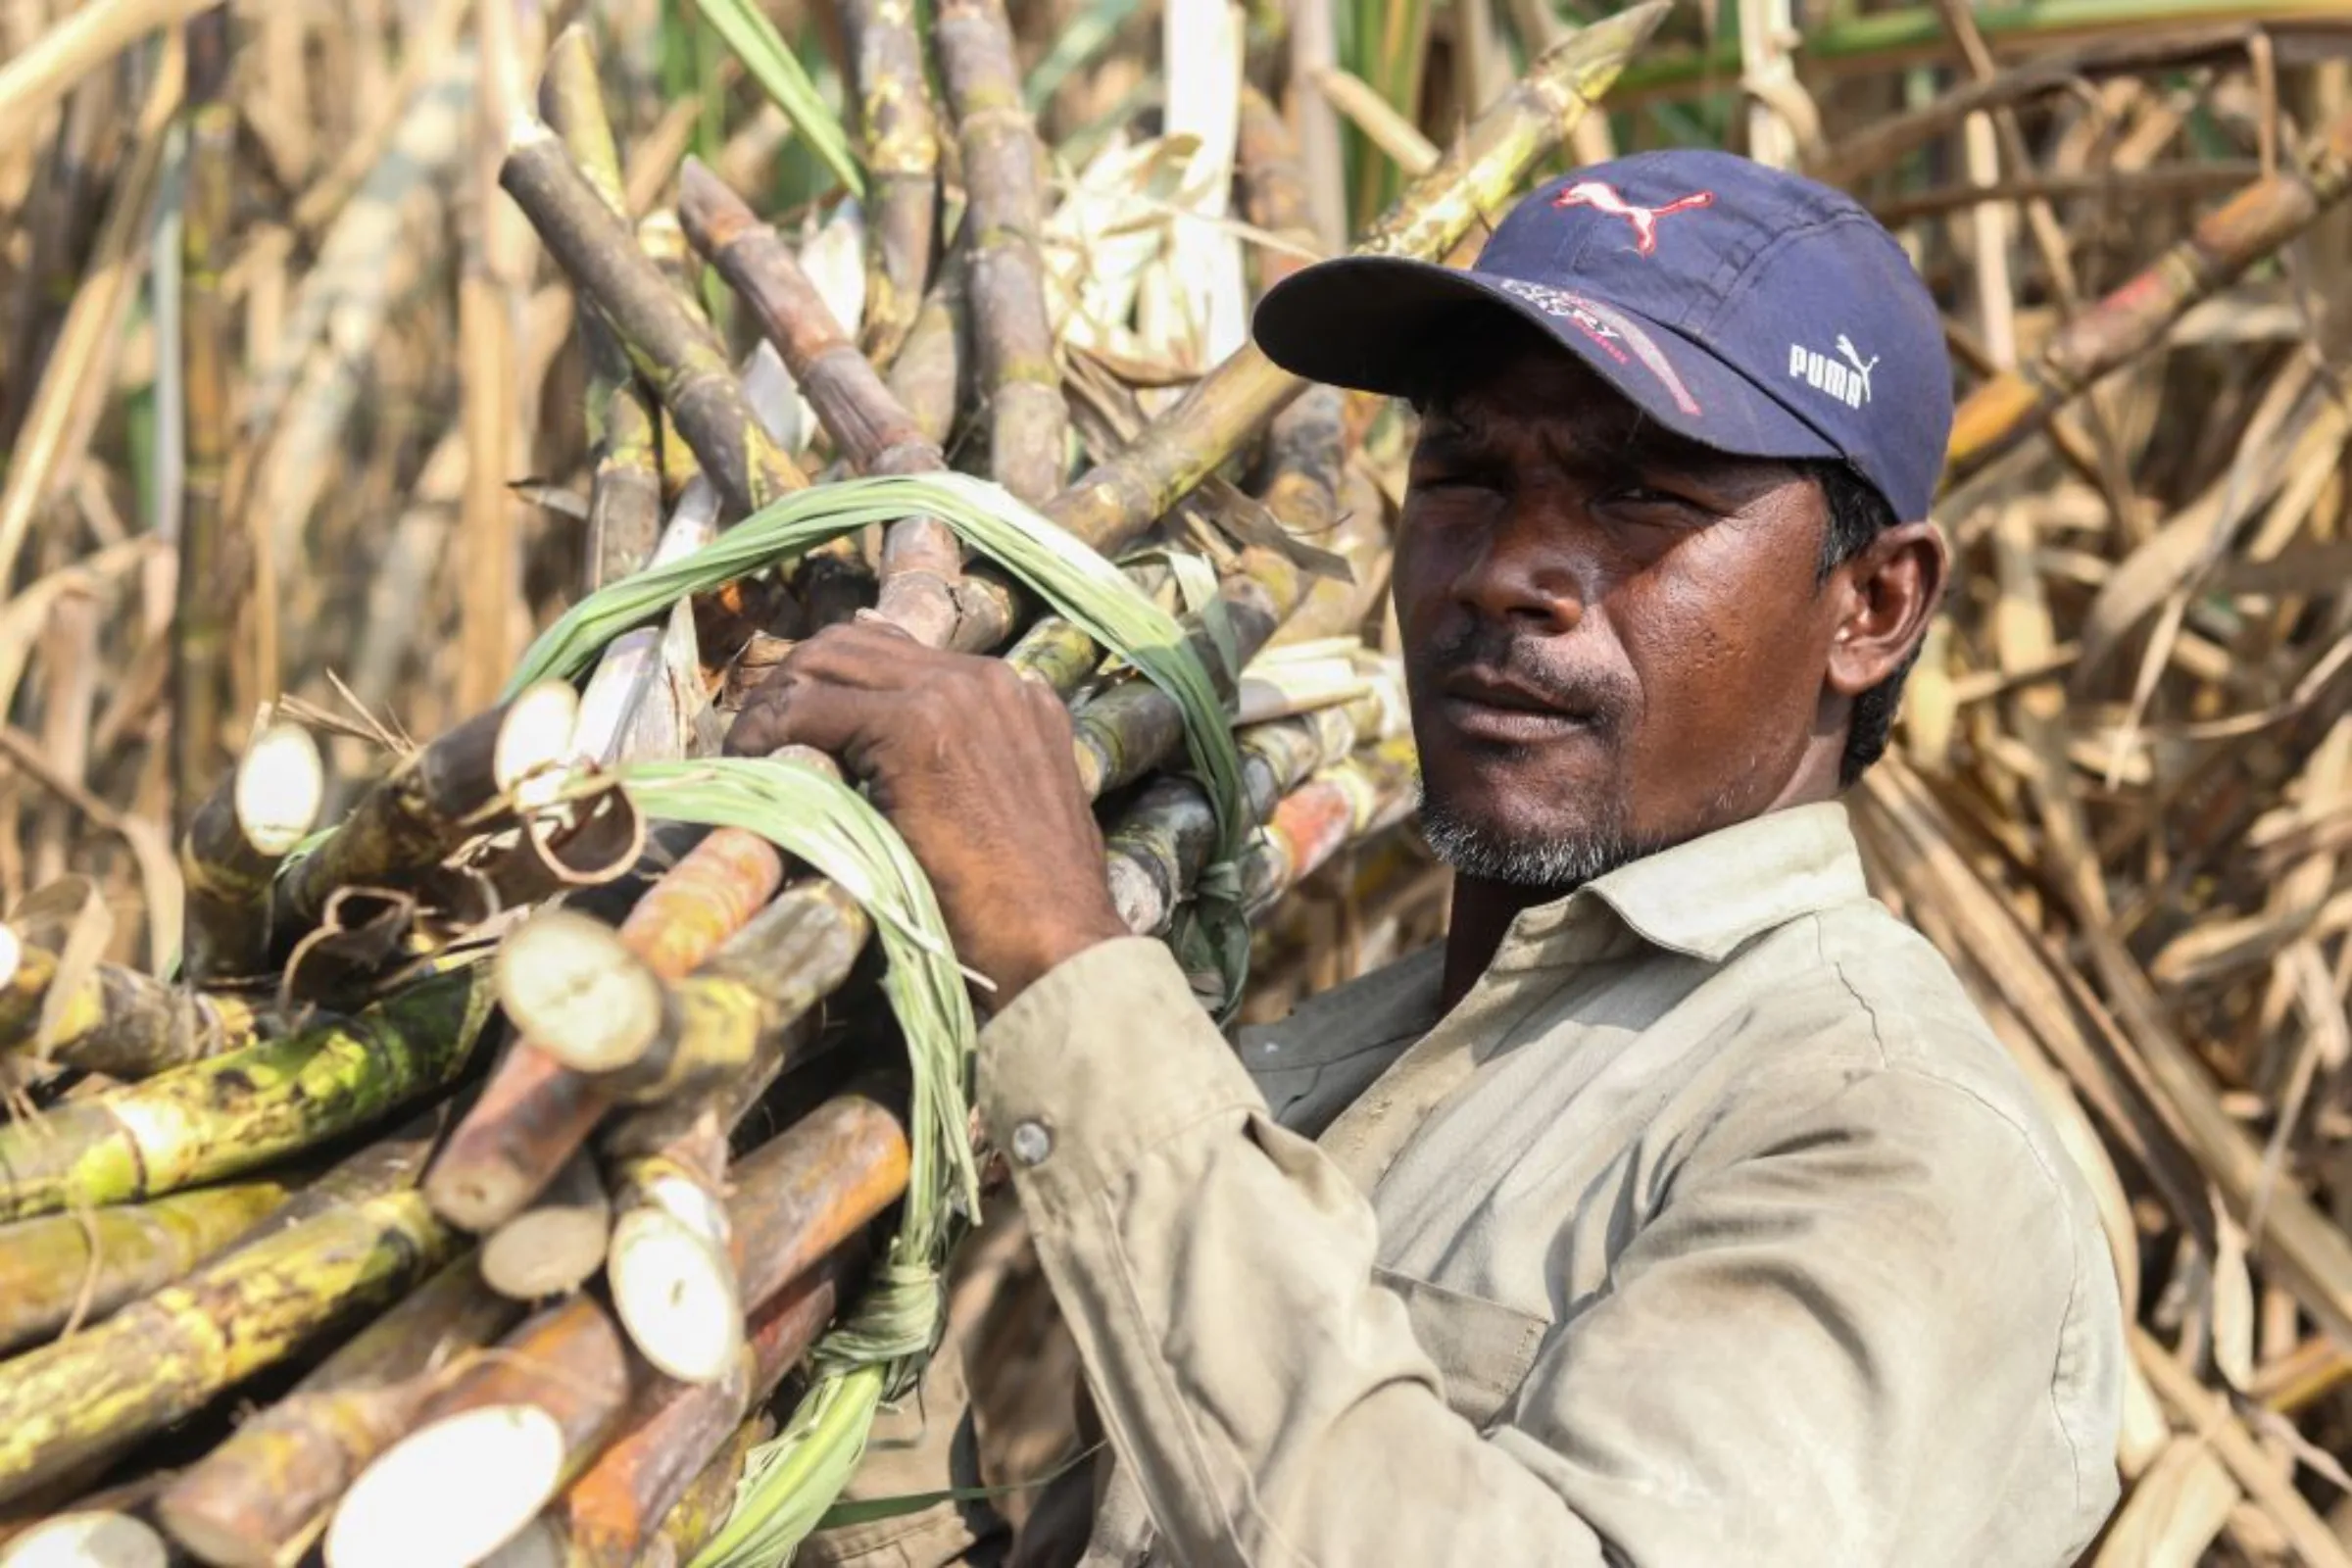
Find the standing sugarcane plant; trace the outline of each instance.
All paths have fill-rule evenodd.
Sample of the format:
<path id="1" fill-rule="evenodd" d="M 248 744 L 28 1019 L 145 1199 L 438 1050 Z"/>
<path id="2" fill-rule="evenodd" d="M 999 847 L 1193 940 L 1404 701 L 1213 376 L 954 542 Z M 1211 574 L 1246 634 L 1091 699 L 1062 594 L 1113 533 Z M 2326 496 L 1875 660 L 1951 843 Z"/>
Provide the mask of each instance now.
<path id="1" fill-rule="evenodd" d="M 204 8 L 185 24 L 188 68 L 187 194 L 183 205 L 179 357 L 186 414 L 185 458 L 173 615 L 173 785 L 183 823 L 215 773 L 227 682 L 228 584 L 224 572 L 224 509 L 232 425 L 230 318 L 221 278 L 229 253 L 233 220 L 236 111 L 225 95 L 231 66 L 232 19 L 227 7 Z"/>

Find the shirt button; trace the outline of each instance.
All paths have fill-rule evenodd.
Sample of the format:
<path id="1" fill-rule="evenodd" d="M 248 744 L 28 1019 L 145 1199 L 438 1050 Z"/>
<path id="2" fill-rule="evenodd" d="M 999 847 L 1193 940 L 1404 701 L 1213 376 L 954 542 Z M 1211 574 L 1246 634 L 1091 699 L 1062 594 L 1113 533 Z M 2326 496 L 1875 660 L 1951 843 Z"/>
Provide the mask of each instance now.
<path id="1" fill-rule="evenodd" d="M 1024 1120 L 1016 1125 L 1012 1133 L 1010 1144 L 1011 1152 L 1015 1159 L 1025 1166 L 1034 1167 L 1043 1163 L 1052 1152 L 1053 1142 L 1051 1131 L 1042 1123 L 1035 1120 Z"/>

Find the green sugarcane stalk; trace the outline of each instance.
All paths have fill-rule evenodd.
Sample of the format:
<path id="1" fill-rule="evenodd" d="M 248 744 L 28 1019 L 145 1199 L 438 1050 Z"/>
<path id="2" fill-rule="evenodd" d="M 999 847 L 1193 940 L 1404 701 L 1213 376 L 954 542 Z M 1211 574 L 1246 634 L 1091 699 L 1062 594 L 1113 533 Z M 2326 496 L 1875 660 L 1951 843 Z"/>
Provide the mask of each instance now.
<path id="1" fill-rule="evenodd" d="M 420 980 L 353 1017 L 314 1025 L 284 1038 L 260 1043 L 0 1127 L 0 1219 L 17 1219 L 73 1207 L 148 1198 L 244 1171 L 367 1125 L 408 1102 L 452 1083 L 466 1068 L 495 994 L 486 966 L 476 965 Z"/>
<path id="2" fill-rule="evenodd" d="M 110 1206 L 81 1215 L 49 1215 L 0 1226 L 0 1352 L 54 1335 L 71 1321 L 96 1322 L 128 1302 L 147 1297 L 179 1277 L 248 1230 L 284 1200 L 288 1189 L 276 1181 L 263 1180 L 175 1194 L 144 1203 Z"/>
<path id="3" fill-rule="evenodd" d="M 2309 227 L 2318 218 L 2352 193 L 2352 111 L 2333 120 L 2292 165 L 2257 182 L 2197 222 L 2189 236 L 2170 248 L 2161 259 L 2057 331 L 2032 363 L 1980 385 L 1958 408 L 1948 446 L 1944 484 L 1954 485 L 2040 428 L 2058 410 L 2103 376 L 2155 346 L 2183 313 Z"/>
<path id="4" fill-rule="evenodd" d="M 98 1327 L 0 1364 L 0 1503 L 123 1448 L 137 1438 L 192 1413 L 231 1386 L 295 1352 L 332 1327 L 390 1298 L 449 1256 L 454 1239 L 415 1190 L 400 1190 L 333 1207 L 259 1242 L 229 1250 L 152 1298 L 131 1304 Z"/>
<path id="5" fill-rule="evenodd" d="M 851 75 L 858 107 L 860 158 L 868 174 L 866 296 L 861 347 L 876 364 L 888 364 L 898 353 L 920 309 L 931 265 L 937 220 L 939 146 L 937 122 L 924 68 L 924 52 L 911 0 L 841 0 L 841 16 L 851 41 Z"/>
<path id="6" fill-rule="evenodd" d="M 991 420 L 991 474 L 1021 500 L 1039 505 L 1060 489 L 1067 466 L 1068 423 L 1047 308 L 1042 254 L 1044 153 L 1021 93 L 1012 38 L 1003 0 L 940 0 L 933 29 L 941 74 L 956 128 L 967 194 L 975 354 Z"/>
<path id="7" fill-rule="evenodd" d="M 501 184 L 527 216 L 558 264 L 612 323 L 637 368 L 675 418 L 678 430 L 723 497 L 742 515 L 808 483 L 807 477 L 759 423 L 716 337 L 646 256 L 625 223 L 612 212 L 552 131 L 535 120 L 518 121 L 500 173 Z"/>
<path id="8" fill-rule="evenodd" d="M 432 1392 L 432 1375 L 452 1357 L 497 1339 L 520 1317 L 523 1308 L 489 1290 L 478 1277 L 476 1256 L 461 1255 L 338 1348 L 281 1398 L 243 1421 L 236 1432 L 170 1485 L 157 1501 L 156 1513 L 172 1536 L 205 1560 L 224 1568 L 274 1568 L 297 1557 L 357 1472 L 404 1431 Z"/>
<path id="9" fill-rule="evenodd" d="M 641 568 L 653 557 L 661 526 L 661 486 L 655 459 L 655 410 L 616 334 L 597 309 L 583 306 L 577 316 L 587 366 L 584 414 L 594 470 L 589 508 L 588 592 Z M 567 25 L 550 47 L 539 92 L 540 112 L 614 217 L 626 220 L 627 211 L 619 154 L 604 103 L 593 42 L 584 24 Z"/>

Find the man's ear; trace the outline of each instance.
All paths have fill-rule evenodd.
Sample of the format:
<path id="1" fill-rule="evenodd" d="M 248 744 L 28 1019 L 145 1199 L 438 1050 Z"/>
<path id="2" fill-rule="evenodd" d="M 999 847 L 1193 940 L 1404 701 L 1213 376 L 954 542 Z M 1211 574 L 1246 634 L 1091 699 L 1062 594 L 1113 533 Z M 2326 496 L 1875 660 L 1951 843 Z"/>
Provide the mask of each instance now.
<path id="1" fill-rule="evenodd" d="M 1835 571 L 1834 590 L 1840 598 L 1838 619 L 1833 635 L 1826 679 L 1831 690 L 1850 699 L 1889 678 L 1913 653 L 1942 598 L 1949 567 L 1948 545 L 1931 521 L 1918 521 L 1890 527 Z"/>

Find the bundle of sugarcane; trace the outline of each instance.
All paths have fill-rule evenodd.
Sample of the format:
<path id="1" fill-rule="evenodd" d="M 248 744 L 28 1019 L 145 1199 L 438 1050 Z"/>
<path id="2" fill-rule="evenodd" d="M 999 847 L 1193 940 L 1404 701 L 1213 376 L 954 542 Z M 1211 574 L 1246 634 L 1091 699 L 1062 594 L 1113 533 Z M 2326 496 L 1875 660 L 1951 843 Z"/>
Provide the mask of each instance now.
<path id="1" fill-rule="evenodd" d="M 720 756 L 731 709 L 798 636 L 849 613 L 878 614 L 927 645 L 995 653 L 1070 704 L 1079 774 L 1100 805 L 1113 901 L 1136 932 L 1167 938 L 1219 1007 L 1238 997 L 1250 924 L 1338 853 L 1393 828 L 1415 796 L 1396 675 L 1373 616 L 1386 502 L 1351 450 L 1363 422 L 1275 368 L 1185 292 L 1202 265 L 1241 288 L 1242 251 L 1185 240 L 1129 261 L 1125 300 L 1181 325 L 1196 371 L 1180 397 L 1120 368 L 1117 278 L 1073 279 L 1052 249 L 1103 220 L 1099 191 L 1051 202 L 1000 3 L 950 0 L 925 47 L 905 7 L 850 3 L 875 205 L 864 270 L 833 277 L 708 167 L 685 162 L 671 226 L 634 222 L 587 32 L 554 40 L 534 112 L 517 109 L 499 177 L 577 294 L 594 451 L 585 597 L 532 645 L 500 702 L 401 758 L 325 828 L 313 711 L 278 713 L 184 832 L 185 940 L 168 979 L 102 961 L 70 888 L 29 904 L 6 931 L 0 1050 L 21 1113 L 0 1144 L 0 1562 L 66 1561 L 394 1564 L 777 1561 L 841 1491 L 878 1406 L 910 1391 L 934 1341 L 945 1269 L 982 1196 L 967 1111 L 973 1012 L 919 870 L 849 780 L 817 755 Z M 1656 4 L 1591 29 L 1541 60 L 1362 240 L 1371 250 L 1443 257 L 1521 189 L 1659 19 Z M 1315 247 L 1287 129 L 1262 101 L 1187 195 L 1273 236 L 1261 287 Z M 724 279 L 749 357 L 697 297 L 694 258 Z M 961 188 L 938 180 L 934 120 L 953 132 Z"/>

